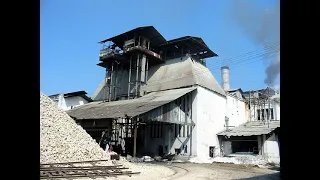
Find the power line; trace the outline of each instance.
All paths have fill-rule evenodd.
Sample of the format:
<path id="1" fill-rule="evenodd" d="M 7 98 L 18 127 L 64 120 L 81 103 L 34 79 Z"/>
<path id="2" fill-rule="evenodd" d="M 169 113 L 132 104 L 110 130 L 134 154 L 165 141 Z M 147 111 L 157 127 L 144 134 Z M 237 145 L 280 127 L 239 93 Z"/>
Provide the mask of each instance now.
<path id="1" fill-rule="evenodd" d="M 202 75 L 206 74 L 208 75 L 212 75 L 212 73 L 209 73 L 211 74 L 205 72 L 199 71 L 195 73 L 185 74 L 188 75 L 198 75 L 202 74 Z M 174 75 L 180 74 L 176 72 L 176 73 L 169 74 L 172 76 L 170 77 L 162 78 L 161 80 L 167 79 L 171 79 L 173 74 Z M 263 58 L 256 60 L 256 61 L 265 59 L 267 58 L 271 58 L 269 57 L 271 56 L 265 57 L 264 58 L 263 55 L 259 55 L 258 57 L 261 57 Z M 258 58 L 256 57 L 251 57 L 249 60 L 256 58 Z M 164 82 L 169 82 L 174 80 L 170 80 L 168 81 L 161 81 Z M 158 84 L 156 83 L 148 83 L 148 85 L 153 84 Z M 177 79 L 181 79 L 185 77 L 180 77 L 182 78 L 175 78 Z M 210 72 L 210 70 L 208 67 L 208 71 Z M 251 62 L 249 63 L 255 62 L 255 61 L 251 61 L 253 62 Z M 238 65 L 238 67 L 240 66 L 242 65 Z M 247 61 L 249 59 L 245 60 Z M 241 64 L 243 65 L 245 63 Z M 273 54 L 276 55 L 278 54 Z M 212 69 L 215 70 L 217 69 Z M 243 62 L 245 61 L 241 61 Z"/>
<path id="2" fill-rule="evenodd" d="M 243 58 L 238 58 L 234 60 L 226 61 L 223 63 L 226 64 L 232 64 L 244 61 L 248 58 L 250 57 L 251 58 L 260 57 L 262 54 L 262 56 L 271 53 L 279 52 L 280 49 L 278 48 L 267 48 L 263 50 L 261 50 L 251 51 L 251 52 L 243 54 L 244 55 L 236 56 L 237 57 L 241 57 Z M 222 67 L 216 64 L 212 64 L 214 65 L 209 65 L 206 67 Z M 254 53 L 259 53 L 257 54 L 252 54 Z M 223 61 L 224 61 L 224 60 L 220 60 Z M 233 57 L 232 59 L 234 59 Z"/>
<path id="3" fill-rule="evenodd" d="M 222 59 L 221 61 L 225 63 L 231 61 L 233 60 L 231 59 L 239 59 L 241 57 L 256 53 L 262 51 L 273 49 L 275 49 L 279 47 L 280 45 L 277 43 L 273 45 L 266 46 L 262 48 L 257 49 L 243 54 L 239 55 L 229 58 Z"/>
<path id="4" fill-rule="evenodd" d="M 183 77 L 172 79 L 171 80 L 172 76 L 169 77 L 169 76 L 166 78 L 162 78 L 161 81 L 162 83 L 176 81 L 176 80 L 185 78 L 187 77 Z M 197 73 L 189 73 L 184 75 L 195 75 L 193 76 L 200 75 L 205 75 L 205 74 L 213 76 L 211 72 L 210 73 L 210 69 L 208 69 L 209 73 L 201 71 L 195 72 Z M 154 82 L 156 83 L 147 83 L 148 86 L 154 86 L 160 83 L 158 82 Z M 175 73 L 169 74 L 172 75 L 176 75 L 178 74 L 177 72 Z M 258 59 L 261 60 L 266 58 L 260 58 L 262 59 Z M 167 80 L 164 79 L 169 79 Z"/>
<path id="5" fill-rule="evenodd" d="M 259 56 L 248 59 L 241 61 L 238 62 L 233 65 L 237 65 L 236 66 L 230 65 L 228 66 L 232 66 L 234 69 L 234 67 L 238 67 L 248 64 L 262 60 L 262 59 L 257 59 L 255 58 L 264 57 L 263 59 L 268 59 L 269 58 L 274 57 L 280 54 L 280 53 L 277 52 L 273 54 L 268 54 L 268 56 L 265 56 L 266 54 L 259 55 Z M 213 68 L 212 71 L 217 70 L 219 69 L 220 71 L 220 67 L 215 67 L 217 68 Z M 250 61 L 248 60 L 253 60 L 251 59 L 255 59 L 254 61 Z M 247 62 L 248 61 L 250 62 Z"/>

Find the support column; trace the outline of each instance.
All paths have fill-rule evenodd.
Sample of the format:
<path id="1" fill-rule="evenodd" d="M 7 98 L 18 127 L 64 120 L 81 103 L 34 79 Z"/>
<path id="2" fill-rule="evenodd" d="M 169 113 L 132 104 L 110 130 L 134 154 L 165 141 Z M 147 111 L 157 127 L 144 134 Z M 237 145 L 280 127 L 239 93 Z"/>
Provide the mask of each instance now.
<path id="1" fill-rule="evenodd" d="M 265 153 L 264 149 L 264 145 L 266 140 L 266 135 L 264 135 L 266 134 L 262 135 L 262 154 L 260 155 L 264 155 Z"/>
<path id="2" fill-rule="evenodd" d="M 129 73 L 129 77 L 128 81 L 129 79 L 128 86 L 128 99 L 130 99 L 130 95 L 131 81 L 131 70 L 132 66 L 131 68 L 132 60 L 132 56 L 130 56 L 130 60 Z"/>
<path id="3" fill-rule="evenodd" d="M 137 132 L 137 127 L 138 123 L 137 123 L 139 119 L 139 117 L 137 117 L 137 119 L 134 124 L 134 144 L 133 153 L 133 157 L 136 157 L 136 146 Z"/>
<path id="4" fill-rule="evenodd" d="M 137 57 L 136 72 L 136 87 L 135 98 L 139 97 L 138 96 L 138 88 L 139 74 L 139 66 L 140 60 L 139 62 L 140 58 L 140 54 L 138 54 Z"/>
<path id="5" fill-rule="evenodd" d="M 262 145 L 262 140 L 261 136 L 257 136 L 258 146 L 259 155 L 262 155 L 262 147 L 263 143 Z"/>

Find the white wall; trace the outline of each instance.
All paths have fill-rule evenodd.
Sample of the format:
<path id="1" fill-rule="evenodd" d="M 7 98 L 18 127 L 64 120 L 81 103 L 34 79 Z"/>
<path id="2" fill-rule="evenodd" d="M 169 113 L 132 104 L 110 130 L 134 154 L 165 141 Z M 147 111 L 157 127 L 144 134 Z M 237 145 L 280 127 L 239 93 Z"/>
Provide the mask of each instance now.
<path id="1" fill-rule="evenodd" d="M 227 95 L 227 116 L 229 119 L 229 126 L 233 126 L 237 126 L 246 122 L 247 122 L 246 115 L 246 106 L 245 102 L 242 101 L 237 99 L 237 98 Z M 229 127 L 231 128 L 233 127 Z"/>
<path id="2" fill-rule="evenodd" d="M 88 101 L 83 98 L 79 96 L 73 96 L 75 97 L 59 98 L 58 107 L 64 110 L 68 110 L 72 108 L 70 107 L 74 107 L 82 105 L 88 103 Z"/>
<path id="3" fill-rule="evenodd" d="M 270 162 L 278 164 L 280 163 L 280 156 L 278 140 L 277 135 L 274 134 L 266 140 L 263 144 L 263 156 Z"/>
<path id="4" fill-rule="evenodd" d="M 197 95 L 194 102 L 195 105 L 192 106 L 196 108 L 196 110 L 192 112 L 197 114 L 193 117 L 193 121 L 194 119 L 196 125 L 193 131 L 193 143 L 192 147 L 196 149 L 196 152 L 193 151 L 193 155 L 196 155 L 201 158 L 209 158 L 209 146 L 215 146 L 216 148 L 215 154 L 219 156 L 220 148 L 218 138 L 216 134 L 224 129 L 225 120 L 226 112 L 226 98 L 213 92 L 201 87 L 197 87 Z"/>
<path id="5" fill-rule="evenodd" d="M 275 120 L 280 120 L 280 104 L 276 102 L 272 102 L 274 103 L 272 104 L 274 109 L 274 116 Z"/>

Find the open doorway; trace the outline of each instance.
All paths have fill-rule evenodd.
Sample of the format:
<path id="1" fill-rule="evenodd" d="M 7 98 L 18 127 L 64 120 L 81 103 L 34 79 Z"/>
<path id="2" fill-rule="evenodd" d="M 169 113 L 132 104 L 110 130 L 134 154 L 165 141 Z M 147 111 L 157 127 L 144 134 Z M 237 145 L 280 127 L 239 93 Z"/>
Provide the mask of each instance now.
<path id="1" fill-rule="evenodd" d="M 259 153 L 258 148 L 258 141 L 232 141 L 232 153 L 239 153 L 243 154 L 241 153 L 250 154 L 257 154 Z"/>

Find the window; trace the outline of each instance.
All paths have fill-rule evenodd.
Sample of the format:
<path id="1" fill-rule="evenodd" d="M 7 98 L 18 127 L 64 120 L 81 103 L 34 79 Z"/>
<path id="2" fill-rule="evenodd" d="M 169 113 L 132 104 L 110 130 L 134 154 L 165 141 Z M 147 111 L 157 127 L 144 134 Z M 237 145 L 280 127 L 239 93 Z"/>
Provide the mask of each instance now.
<path id="1" fill-rule="evenodd" d="M 264 120 L 266 117 L 268 121 L 269 117 L 269 109 L 258 109 L 257 112 L 257 119 L 260 120 Z M 270 108 L 270 111 L 271 119 L 274 119 L 273 108 Z M 265 114 L 266 112 L 266 116 L 265 118 Z"/>
<path id="2" fill-rule="evenodd" d="M 175 124 L 175 137 L 186 137 L 186 127 L 187 129 L 186 125 L 179 124 Z"/>
<path id="3" fill-rule="evenodd" d="M 175 130 L 175 137 L 178 137 L 179 131 L 179 124 L 174 124 Z"/>
<path id="4" fill-rule="evenodd" d="M 272 120 L 273 118 L 274 120 L 273 109 L 274 108 L 270 108 L 270 109 L 266 109 L 267 113 L 267 119 L 269 119 L 269 113 L 270 115 Z M 268 111 L 270 110 L 270 112 Z"/>

